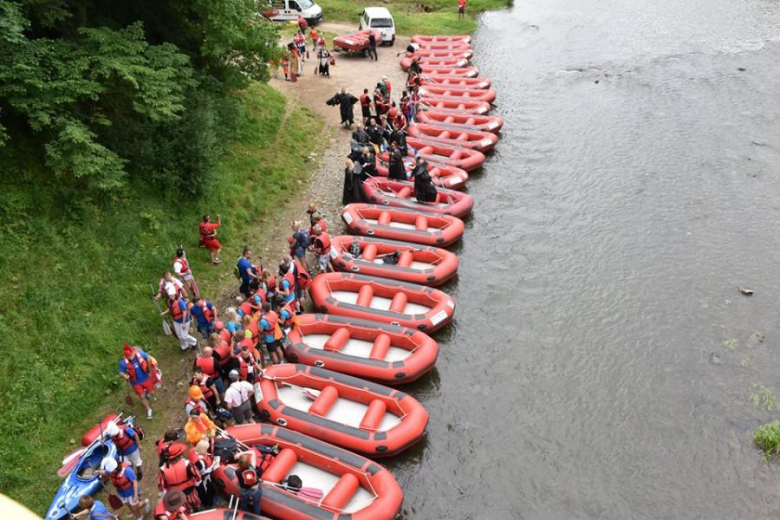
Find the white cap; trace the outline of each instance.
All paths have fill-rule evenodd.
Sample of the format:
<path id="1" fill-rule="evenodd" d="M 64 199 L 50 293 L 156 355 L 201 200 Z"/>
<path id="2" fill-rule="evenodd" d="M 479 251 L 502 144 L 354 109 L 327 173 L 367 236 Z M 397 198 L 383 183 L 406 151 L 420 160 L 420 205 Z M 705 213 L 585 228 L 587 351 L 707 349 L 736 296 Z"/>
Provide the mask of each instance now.
<path id="1" fill-rule="evenodd" d="M 173 283 L 167 283 L 165 287 L 166 288 L 166 292 L 169 297 L 172 297 L 176 295 L 176 290 Z"/>
<path id="2" fill-rule="evenodd" d="M 118 464 L 115 458 L 111 457 L 105 457 L 101 462 L 100 469 L 107 472 L 111 473 L 117 468 Z"/>
<path id="3" fill-rule="evenodd" d="M 112 437 L 120 434 L 120 430 L 118 426 L 115 421 L 111 421 L 106 424 L 104 431 L 104 435 L 108 437 Z"/>
<path id="4" fill-rule="evenodd" d="M 381 79 L 385 80 L 389 78 L 385 75 L 383 75 Z"/>

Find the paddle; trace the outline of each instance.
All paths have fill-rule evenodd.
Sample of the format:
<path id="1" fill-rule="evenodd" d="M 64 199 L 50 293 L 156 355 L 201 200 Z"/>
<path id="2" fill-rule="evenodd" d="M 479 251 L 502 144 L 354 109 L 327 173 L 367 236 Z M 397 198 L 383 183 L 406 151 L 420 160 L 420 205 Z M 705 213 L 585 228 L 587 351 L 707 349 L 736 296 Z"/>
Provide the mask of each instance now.
<path id="1" fill-rule="evenodd" d="M 162 317 L 162 327 L 163 331 L 166 336 L 172 336 L 172 328 L 169 322 L 166 317 Z M 162 310 L 160 306 L 158 300 L 154 299 L 155 293 L 154 289 L 151 283 L 148 284 L 152 293 L 154 303 L 157 310 L 159 314 L 162 314 Z"/>
<path id="2" fill-rule="evenodd" d="M 62 467 L 57 471 L 57 475 L 61 478 L 63 478 L 70 474 L 75 467 L 77 465 L 83 454 L 87 449 L 83 447 L 76 450 L 64 458 L 62 463 Z"/>
<path id="3" fill-rule="evenodd" d="M 116 510 L 121 509 L 124 505 L 120 498 L 117 495 L 111 494 L 108 495 L 108 500 L 110 505 L 113 510 Z"/>

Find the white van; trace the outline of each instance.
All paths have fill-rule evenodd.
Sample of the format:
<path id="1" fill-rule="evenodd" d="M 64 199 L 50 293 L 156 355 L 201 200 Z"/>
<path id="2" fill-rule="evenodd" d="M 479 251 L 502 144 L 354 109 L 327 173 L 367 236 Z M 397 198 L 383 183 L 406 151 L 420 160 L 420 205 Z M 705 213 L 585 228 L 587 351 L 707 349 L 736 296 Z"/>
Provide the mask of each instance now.
<path id="1" fill-rule="evenodd" d="M 368 28 L 380 30 L 381 35 L 381 42 L 376 42 L 380 44 L 386 43 L 392 46 L 395 41 L 395 27 L 393 18 L 388 9 L 381 7 L 366 7 L 360 17 L 360 30 L 370 29 Z"/>
<path id="2" fill-rule="evenodd" d="M 267 10 L 262 13 L 272 21 L 281 22 L 297 21 L 299 15 L 303 17 L 311 27 L 321 21 L 323 17 L 323 13 L 322 8 L 311 0 L 272 0 L 262 6 Z"/>

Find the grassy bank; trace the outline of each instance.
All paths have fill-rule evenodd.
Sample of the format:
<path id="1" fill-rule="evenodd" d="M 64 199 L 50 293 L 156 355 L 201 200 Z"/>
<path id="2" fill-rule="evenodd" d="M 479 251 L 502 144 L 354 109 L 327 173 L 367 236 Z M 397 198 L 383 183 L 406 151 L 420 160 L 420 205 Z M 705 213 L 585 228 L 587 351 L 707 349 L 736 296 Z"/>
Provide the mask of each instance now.
<path id="1" fill-rule="evenodd" d="M 86 208 L 76 213 L 65 212 L 51 189 L 36 183 L 35 165 L 30 165 L 27 179 L 11 183 L 0 181 L 0 212 L 3 224 L 3 246 L 0 250 L 0 292 L 0 391 L 5 403 L 0 432 L 0 490 L 43 514 L 60 481 L 55 474 L 70 443 L 99 418 L 99 408 L 123 401 L 125 389 L 116 375 L 116 364 L 125 340 L 148 349 L 160 359 L 162 368 L 179 366 L 180 353 L 171 339 L 161 339 L 160 326 L 151 303 L 148 282 L 156 280 L 161 271 L 169 267 L 174 249 L 183 242 L 205 295 L 214 294 L 223 284 L 233 284 L 232 264 L 260 218 L 280 205 L 307 175 L 305 163 L 312 149 L 302 143 L 316 142 L 324 123 L 308 108 L 286 102 L 285 98 L 268 86 L 254 85 L 240 95 L 252 117 L 239 123 L 241 139 L 230 148 L 219 164 L 218 174 L 201 200 L 181 199 L 172 194 L 158 194 L 138 185 L 111 208 Z M 218 268 L 210 268 L 206 251 L 197 249 L 197 225 L 204 212 L 220 213 L 225 224 L 221 230 L 224 264 Z"/>
<path id="2" fill-rule="evenodd" d="M 467 17 L 463 20 L 458 20 L 457 7 L 457 0 L 395 0 L 386 5 L 394 17 L 397 33 L 403 35 L 426 34 L 470 34 L 477 28 L 476 16 L 482 12 L 501 9 L 512 5 L 512 0 L 468 0 L 467 9 Z M 323 9 L 326 21 L 340 21 L 358 24 L 360 14 L 365 7 L 384 4 L 371 0 L 317 0 Z"/>

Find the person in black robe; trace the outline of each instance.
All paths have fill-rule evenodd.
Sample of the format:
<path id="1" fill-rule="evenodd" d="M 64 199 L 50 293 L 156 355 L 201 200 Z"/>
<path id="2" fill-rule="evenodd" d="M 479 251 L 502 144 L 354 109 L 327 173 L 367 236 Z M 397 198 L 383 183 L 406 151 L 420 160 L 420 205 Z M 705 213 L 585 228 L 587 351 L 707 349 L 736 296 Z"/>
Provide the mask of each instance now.
<path id="1" fill-rule="evenodd" d="M 383 138 L 382 129 L 377 125 L 376 118 L 371 118 L 369 121 L 369 125 L 366 129 L 366 133 L 368 134 L 370 142 L 378 147 L 383 144 Z"/>
<path id="2" fill-rule="evenodd" d="M 407 180 L 405 168 L 403 161 L 403 155 L 398 147 L 397 143 L 394 140 L 390 145 L 390 153 L 388 167 L 390 179 L 405 181 Z"/>
<path id="3" fill-rule="evenodd" d="M 376 164 L 376 157 L 372 147 L 363 147 L 361 156 L 358 160 L 360 167 L 360 171 L 363 181 L 370 177 L 377 177 Z"/>
<path id="4" fill-rule="evenodd" d="M 363 183 L 365 178 L 362 174 L 362 166 L 360 159 L 362 156 L 362 151 L 354 150 L 349 154 L 345 170 L 344 186 L 342 200 L 342 204 L 357 203 L 365 202 L 367 199 L 363 190 Z"/>
<path id="5" fill-rule="evenodd" d="M 338 93 L 326 102 L 327 105 L 334 106 L 338 105 L 340 108 L 341 124 L 344 124 L 350 128 L 354 123 L 353 105 L 358 102 L 358 98 L 349 93 L 346 88 L 342 88 L 340 93 Z"/>
<path id="6" fill-rule="evenodd" d="M 357 144 L 363 146 L 369 145 L 370 139 L 362 124 L 358 123 L 355 130 L 352 134 L 352 141 Z"/>
<path id="7" fill-rule="evenodd" d="M 414 189 L 415 197 L 418 202 L 435 202 L 437 197 L 437 190 L 428 172 L 428 164 L 421 157 L 417 157 L 416 165 L 413 171 L 414 183 Z"/>
<path id="8" fill-rule="evenodd" d="M 390 136 L 390 142 L 396 144 L 401 153 L 404 157 L 408 155 L 408 148 L 405 136 L 405 132 L 401 130 L 394 129 Z"/>

